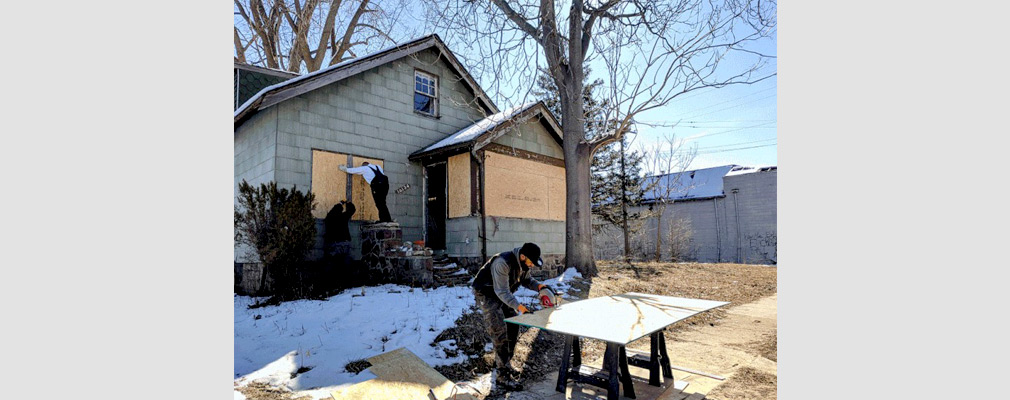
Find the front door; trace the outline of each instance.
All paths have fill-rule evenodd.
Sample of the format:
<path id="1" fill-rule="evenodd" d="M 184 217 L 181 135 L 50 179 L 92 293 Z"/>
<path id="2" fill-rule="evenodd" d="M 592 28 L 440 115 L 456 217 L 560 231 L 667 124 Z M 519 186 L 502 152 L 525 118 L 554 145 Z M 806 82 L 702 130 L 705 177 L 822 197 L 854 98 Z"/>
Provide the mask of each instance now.
<path id="1" fill-rule="evenodd" d="M 444 250 L 446 247 L 446 232 L 445 228 L 447 215 L 447 165 L 445 162 L 437 164 L 426 166 L 427 184 L 426 191 L 427 195 L 426 208 L 426 246 L 434 250 Z"/>

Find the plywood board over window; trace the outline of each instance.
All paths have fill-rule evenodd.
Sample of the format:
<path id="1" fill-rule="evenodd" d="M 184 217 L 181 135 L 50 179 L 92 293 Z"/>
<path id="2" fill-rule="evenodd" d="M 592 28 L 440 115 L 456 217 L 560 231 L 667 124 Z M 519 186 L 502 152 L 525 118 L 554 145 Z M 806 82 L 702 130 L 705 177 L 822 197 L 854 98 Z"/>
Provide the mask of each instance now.
<path id="1" fill-rule="evenodd" d="M 338 165 L 346 165 L 348 158 L 347 154 L 318 150 L 312 150 L 312 178 L 311 186 L 317 205 L 313 212 L 313 217 L 322 219 L 333 206 L 346 198 L 347 173 L 338 170 Z"/>
<path id="2" fill-rule="evenodd" d="M 351 220 L 364 221 L 374 221 L 379 219 L 378 212 L 371 194 L 371 188 L 362 175 L 352 174 L 352 198 L 357 210 Z M 352 166 L 355 167 L 361 166 L 363 162 L 367 162 L 378 165 L 384 168 L 383 160 L 354 156 L 352 159 Z M 391 214 L 395 213 L 389 202 L 391 194 L 396 187 L 397 183 L 390 180 L 390 194 L 387 194 L 387 205 Z"/>
<path id="3" fill-rule="evenodd" d="M 448 158 L 448 196 L 449 218 L 468 216 L 471 214 L 471 188 L 470 153 L 456 155 Z"/>
<path id="4" fill-rule="evenodd" d="M 485 157 L 485 169 L 486 183 L 485 187 L 487 214 L 494 216 L 512 217 L 563 221 L 565 214 L 564 168 L 496 153 L 486 152 Z"/>

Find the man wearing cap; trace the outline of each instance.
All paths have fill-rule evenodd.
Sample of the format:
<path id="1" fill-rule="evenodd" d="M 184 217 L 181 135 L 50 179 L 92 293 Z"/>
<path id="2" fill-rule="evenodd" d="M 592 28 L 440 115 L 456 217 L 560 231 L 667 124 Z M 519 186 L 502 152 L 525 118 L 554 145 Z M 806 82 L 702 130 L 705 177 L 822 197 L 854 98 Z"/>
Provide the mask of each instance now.
<path id="1" fill-rule="evenodd" d="M 476 300 L 483 313 L 486 331 L 492 339 L 495 351 L 496 384 L 507 390 L 521 390 L 517 374 L 509 366 L 518 337 L 519 325 L 505 323 L 504 319 L 530 311 L 512 295 L 520 285 L 539 292 L 538 296 L 545 307 L 557 304 L 557 296 L 551 288 L 531 277 L 530 270 L 533 266 L 542 266 L 543 262 L 540 256 L 540 248 L 534 243 L 526 243 L 521 247 L 492 256 L 478 271 L 472 285 Z"/>

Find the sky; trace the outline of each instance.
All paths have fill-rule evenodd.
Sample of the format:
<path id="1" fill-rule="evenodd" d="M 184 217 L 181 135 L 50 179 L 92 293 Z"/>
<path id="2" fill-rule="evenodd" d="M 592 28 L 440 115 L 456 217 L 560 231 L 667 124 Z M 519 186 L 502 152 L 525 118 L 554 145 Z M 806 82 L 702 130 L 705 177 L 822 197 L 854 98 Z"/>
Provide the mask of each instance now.
<path id="1" fill-rule="evenodd" d="M 346 290 L 325 300 L 301 300 L 252 309 L 247 308 L 262 298 L 234 295 L 234 387 L 239 388 L 258 381 L 276 387 L 285 387 L 295 392 L 295 397 L 307 395 L 314 399 L 329 399 L 331 391 L 373 378 L 373 374 L 367 371 L 356 374 L 345 371 L 347 362 L 368 358 L 403 346 L 431 366 L 453 364 L 464 361 L 463 356 L 447 357 L 444 349 L 455 349 L 454 339 L 431 344 L 441 332 L 455 325 L 455 320 L 472 307 L 475 301 L 469 286 L 441 287 L 426 290 L 399 285 L 388 284 Z M 572 280 L 582 276 L 573 268 L 569 268 L 559 276 L 543 281 L 565 300 Z M 533 305 L 530 310 L 537 310 L 536 292 L 522 287 L 514 293 L 521 303 Z M 312 369 L 292 377 L 303 365 Z M 236 400 L 245 398 L 237 389 L 234 396 Z"/>
<path id="2" fill-rule="evenodd" d="M 769 77 L 755 83 L 697 90 L 677 97 L 664 106 L 636 115 L 638 135 L 629 137 L 633 149 L 648 151 L 658 147 L 665 149 L 669 148 L 664 139 L 672 135 L 680 144 L 680 150 L 695 153 L 686 169 L 699 169 L 732 164 L 751 166 L 777 166 L 777 75 L 777 33 L 772 36 L 750 44 L 746 49 L 774 57 L 766 59 L 767 64 L 755 75 Z M 744 57 L 730 56 L 721 62 L 720 69 L 723 73 L 740 70 L 748 65 Z M 502 83 L 502 93 L 529 86 L 528 78 L 513 76 L 513 82 Z M 606 80 L 605 67 L 602 63 L 594 62 L 590 79 L 600 78 Z M 521 94 L 512 96 L 520 99 L 494 99 L 501 107 L 526 101 Z M 462 59 L 467 59 L 467 49 L 450 42 L 450 49 L 458 53 L 464 53 Z M 444 38 L 451 34 L 437 32 Z M 542 50 L 537 49 L 538 55 L 542 58 Z M 498 93 L 488 93 L 494 98 Z M 482 86 L 491 86 L 482 81 Z"/>
<path id="3" fill-rule="evenodd" d="M 682 144 L 680 149 L 694 151 L 695 155 L 686 169 L 699 169 L 731 164 L 750 166 L 777 166 L 777 76 L 772 76 L 757 83 L 699 90 L 677 97 L 664 106 L 636 115 L 638 134 L 630 137 L 632 149 L 649 151 L 658 147 L 667 149 L 663 139 L 671 135 Z M 492 78 L 485 76 L 473 60 L 484 58 L 474 44 L 467 41 L 454 40 L 454 32 L 444 31 L 427 21 L 422 2 L 408 2 L 402 7 L 407 11 L 400 14 L 398 30 L 392 34 L 404 41 L 434 33 L 438 33 L 502 110 L 531 100 L 531 78 L 513 74 Z M 777 55 L 777 33 L 769 38 L 749 45 L 748 49 L 772 56 Z M 742 67 L 739 58 L 730 57 L 722 62 L 721 71 L 729 72 Z M 757 76 L 775 75 L 777 69 L 777 59 L 771 58 Z M 606 78 L 602 64 L 594 63 L 591 79 Z M 538 54 L 539 62 L 543 62 L 542 49 L 525 49 Z M 502 80 L 497 87 L 491 80 Z M 377 47 L 387 47 L 387 42 Z"/>

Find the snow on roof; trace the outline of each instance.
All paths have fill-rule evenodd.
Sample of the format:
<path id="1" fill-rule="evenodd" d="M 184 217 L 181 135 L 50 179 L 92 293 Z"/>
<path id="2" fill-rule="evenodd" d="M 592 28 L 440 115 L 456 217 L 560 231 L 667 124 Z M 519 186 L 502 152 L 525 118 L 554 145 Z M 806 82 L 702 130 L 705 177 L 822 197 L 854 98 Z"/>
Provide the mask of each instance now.
<path id="1" fill-rule="evenodd" d="M 758 172 L 762 172 L 773 171 L 777 170 L 777 166 L 768 166 L 748 167 L 738 166 L 726 174 L 726 176 L 733 176 L 753 173 Z"/>
<path id="2" fill-rule="evenodd" d="M 419 152 L 422 153 L 474 140 L 482 134 L 496 127 L 506 121 L 534 106 L 538 102 L 532 102 L 516 106 L 485 118 L 431 145 Z"/>
<path id="3" fill-rule="evenodd" d="M 722 166 L 647 177 L 643 183 L 647 187 L 658 179 L 658 181 L 653 188 L 645 193 L 644 199 L 648 201 L 663 198 L 675 200 L 681 200 L 716 197 L 723 195 L 723 177 L 732 170 L 739 167 L 735 165 Z"/>

